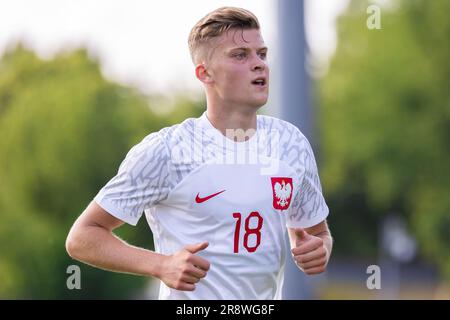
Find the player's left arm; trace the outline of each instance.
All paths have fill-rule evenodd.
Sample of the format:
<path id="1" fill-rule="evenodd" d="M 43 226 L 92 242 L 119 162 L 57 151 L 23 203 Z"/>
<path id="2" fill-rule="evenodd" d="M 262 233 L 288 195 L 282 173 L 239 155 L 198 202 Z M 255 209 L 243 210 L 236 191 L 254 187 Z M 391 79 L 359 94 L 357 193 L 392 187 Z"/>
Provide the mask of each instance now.
<path id="1" fill-rule="evenodd" d="M 324 272 L 328 263 L 331 254 L 333 241 L 330 231 L 326 222 L 326 220 L 314 226 L 306 228 L 288 228 L 288 230 L 291 246 L 291 250 L 294 259 L 299 268 L 308 275 L 318 274 Z"/>

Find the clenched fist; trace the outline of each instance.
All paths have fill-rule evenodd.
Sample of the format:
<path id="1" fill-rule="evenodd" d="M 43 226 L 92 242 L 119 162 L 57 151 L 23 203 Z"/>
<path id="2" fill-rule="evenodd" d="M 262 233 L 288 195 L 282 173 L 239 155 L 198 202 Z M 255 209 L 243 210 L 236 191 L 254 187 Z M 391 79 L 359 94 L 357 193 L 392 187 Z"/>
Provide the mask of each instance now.
<path id="1" fill-rule="evenodd" d="M 200 281 L 200 279 L 205 277 L 210 267 L 210 263 L 203 258 L 195 254 L 200 251 L 205 249 L 209 245 L 208 242 L 194 244 L 185 246 L 184 248 L 167 257 L 161 267 L 160 279 L 168 286 L 175 289 L 183 291 L 191 291 L 195 290 L 195 284 Z"/>

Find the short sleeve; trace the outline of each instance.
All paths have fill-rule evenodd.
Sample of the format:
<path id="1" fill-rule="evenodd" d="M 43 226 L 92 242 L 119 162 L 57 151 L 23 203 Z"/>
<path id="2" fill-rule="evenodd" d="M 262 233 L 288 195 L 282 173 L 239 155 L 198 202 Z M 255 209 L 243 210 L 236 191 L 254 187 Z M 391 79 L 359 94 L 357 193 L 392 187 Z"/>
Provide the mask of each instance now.
<path id="1" fill-rule="evenodd" d="M 167 197 L 169 190 L 168 154 L 167 149 L 159 133 L 152 133 L 145 138 L 130 150 L 121 164 L 116 175 L 104 186 L 94 198 L 95 202 L 112 215 L 121 220 L 132 225 L 136 225 L 144 210 L 148 208 Z"/>
<path id="2" fill-rule="evenodd" d="M 293 204 L 290 210 L 287 221 L 287 226 L 293 228 L 299 227 L 303 228 L 307 227 L 311 227 L 325 220 L 328 215 L 329 211 L 323 195 L 316 162 L 315 159 L 312 148 L 306 138 L 300 133 L 301 137 L 297 141 L 301 144 L 298 164 L 302 169 L 296 170 L 303 176 L 299 178 L 301 182 L 294 197 Z"/>

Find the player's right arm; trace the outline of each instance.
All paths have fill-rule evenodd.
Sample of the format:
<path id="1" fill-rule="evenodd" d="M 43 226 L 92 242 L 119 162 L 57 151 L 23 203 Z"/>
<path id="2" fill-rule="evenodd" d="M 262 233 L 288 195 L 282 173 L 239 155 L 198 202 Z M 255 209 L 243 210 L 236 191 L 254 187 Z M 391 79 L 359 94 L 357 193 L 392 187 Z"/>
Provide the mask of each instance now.
<path id="1" fill-rule="evenodd" d="M 66 250 L 72 258 L 100 268 L 118 272 L 129 273 L 146 276 L 153 276 L 158 278 L 170 287 L 179 290 L 190 291 L 195 290 L 195 283 L 205 276 L 209 268 L 209 262 L 195 254 L 209 246 L 207 242 L 189 245 L 171 255 L 164 255 L 145 249 L 133 246 L 114 235 L 113 230 L 125 223 L 107 212 L 93 200 L 82 214 L 77 219 L 69 232 L 66 242 Z"/>

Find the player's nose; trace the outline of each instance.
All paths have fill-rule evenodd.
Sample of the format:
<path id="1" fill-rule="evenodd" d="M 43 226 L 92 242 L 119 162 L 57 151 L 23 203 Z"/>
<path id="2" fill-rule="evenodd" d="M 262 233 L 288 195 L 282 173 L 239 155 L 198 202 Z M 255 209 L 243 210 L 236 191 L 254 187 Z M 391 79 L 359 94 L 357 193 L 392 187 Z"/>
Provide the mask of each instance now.
<path id="1" fill-rule="evenodd" d="M 252 71 L 263 71 L 267 68 L 267 64 L 265 60 L 262 59 L 259 55 L 255 54 L 252 58 L 252 63 L 251 67 Z"/>
<path id="2" fill-rule="evenodd" d="M 252 71 L 264 71 L 266 68 L 266 64 L 264 62 L 260 61 L 258 62 L 253 64 L 252 69 Z"/>

